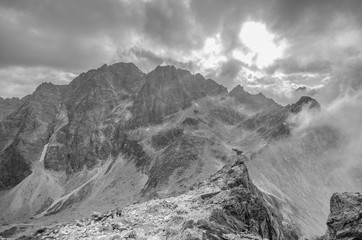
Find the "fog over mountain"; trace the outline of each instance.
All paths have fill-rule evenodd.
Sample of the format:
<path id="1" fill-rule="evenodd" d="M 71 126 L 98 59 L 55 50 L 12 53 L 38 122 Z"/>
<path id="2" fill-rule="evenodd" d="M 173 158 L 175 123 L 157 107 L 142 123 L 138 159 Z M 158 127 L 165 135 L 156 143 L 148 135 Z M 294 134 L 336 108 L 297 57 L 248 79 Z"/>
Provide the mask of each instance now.
<path id="1" fill-rule="evenodd" d="M 362 181 L 362 47 L 362 2 L 358 0 L 273 0 L 180 0 L 103 0 L 56 1 L 50 0 L 5 0 L 0 2 L 0 238 L 25 239 L 261 239 L 302 239 L 307 240 L 362 239 L 361 195 Z"/>

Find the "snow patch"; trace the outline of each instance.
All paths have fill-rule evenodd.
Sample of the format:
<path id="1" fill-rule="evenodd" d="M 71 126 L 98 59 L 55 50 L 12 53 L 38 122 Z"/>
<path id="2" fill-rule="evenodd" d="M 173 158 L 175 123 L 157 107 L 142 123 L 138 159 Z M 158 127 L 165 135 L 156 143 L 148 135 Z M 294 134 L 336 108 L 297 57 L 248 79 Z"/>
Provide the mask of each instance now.
<path id="1" fill-rule="evenodd" d="M 42 163 L 44 162 L 45 155 L 49 144 L 50 143 L 46 144 L 43 148 L 43 150 L 39 161 Z"/>

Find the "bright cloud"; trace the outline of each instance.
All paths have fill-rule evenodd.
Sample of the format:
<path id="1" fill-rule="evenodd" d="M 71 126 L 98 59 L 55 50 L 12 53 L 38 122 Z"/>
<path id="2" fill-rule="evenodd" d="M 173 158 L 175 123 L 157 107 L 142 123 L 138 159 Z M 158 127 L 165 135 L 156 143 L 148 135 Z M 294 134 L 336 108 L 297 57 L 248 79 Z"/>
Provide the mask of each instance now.
<path id="1" fill-rule="evenodd" d="M 283 56 L 283 54 L 285 47 L 285 41 L 276 42 L 276 35 L 273 34 L 267 31 L 266 27 L 264 24 L 256 22 L 245 22 L 239 34 L 241 40 L 250 51 L 249 53 L 245 54 L 239 51 L 234 52 L 234 56 L 244 62 L 250 65 L 253 56 L 255 56 L 255 63 L 259 68 L 263 68 L 268 66 L 272 64 L 275 60 Z"/>

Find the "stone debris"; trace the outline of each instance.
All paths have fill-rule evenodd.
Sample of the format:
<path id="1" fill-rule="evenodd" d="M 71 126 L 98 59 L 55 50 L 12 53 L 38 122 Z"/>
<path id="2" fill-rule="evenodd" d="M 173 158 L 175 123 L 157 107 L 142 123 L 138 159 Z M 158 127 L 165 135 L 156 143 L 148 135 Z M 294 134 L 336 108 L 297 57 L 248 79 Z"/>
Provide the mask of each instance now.
<path id="1" fill-rule="evenodd" d="M 175 197 L 151 200 L 143 203 L 129 205 L 122 210 L 117 209 L 104 213 L 94 212 L 89 218 L 76 220 L 70 223 L 62 224 L 37 230 L 33 235 L 26 239 L 113 239 L 162 240 L 166 239 L 173 240 L 199 240 L 204 239 L 227 240 L 238 240 L 285 239 L 297 239 L 297 234 L 284 226 L 280 217 L 264 202 L 261 192 L 252 184 L 243 161 L 239 161 L 234 164 L 227 166 L 206 180 L 194 186 L 192 190 L 185 194 Z"/>

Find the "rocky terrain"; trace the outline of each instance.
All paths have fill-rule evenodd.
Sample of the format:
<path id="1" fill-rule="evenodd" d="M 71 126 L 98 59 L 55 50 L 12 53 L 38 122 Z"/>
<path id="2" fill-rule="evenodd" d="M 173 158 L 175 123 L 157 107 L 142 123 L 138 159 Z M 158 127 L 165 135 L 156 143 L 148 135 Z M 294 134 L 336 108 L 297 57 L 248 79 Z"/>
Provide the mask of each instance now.
<path id="1" fill-rule="evenodd" d="M 25 96 L 25 99 L 20 99 L 15 97 L 11 98 L 5 98 L 0 97 L 0 110 L 1 108 L 0 115 L 0 121 L 7 115 L 9 114 L 18 108 L 21 104 L 26 98 Z"/>
<path id="2" fill-rule="evenodd" d="M 322 240 L 335 240 L 340 239 L 347 240 L 355 240 L 362 239 L 362 195 L 359 193 L 334 193 L 330 200 L 330 214 L 328 218 L 327 223 L 328 228 L 326 234 L 322 237 L 317 239 Z"/>
<path id="3" fill-rule="evenodd" d="M 226 88 L 203 76 L 170 66 L 160 66 L 146 74 L 131 63 L 117 63 L 109 66 L 105 65 L 81 74 L 68 85 L 59 86 L 48 83 L 41 84 L 34 93 L 18 101 L 10 108 L 0 108 L 2 119 L 0 125 L 0 230 L 2 236 L 11 236 L 46 225 L 50 228 L 54 225 L 77 229 L 77 224 L 69 224 L 75 219 L 86 219 L 93 211 L 106 212 L 116 208 L 123 209 L 122 216 L 133 208 L 140 208 L 139 217 L 147 213 L 151 205 L 163 209 L 155 218 L 164 217 L 163 210 L 170 214 L 174 211 L 162 205 L 162 201 L 169 201 L 183 208 L 199 208 L 199 214 L 211 224 L 217 224 L 209 219 L 214 209 L 223 209 L 220 197 L 233 199 L 246 194 L 251 197 L 244 201 L 266 210 L 262 215 L 246 213 L 244 209 L 231 210 L 246 218 L 235 220 L 237 225 L 220 227 L 236 235 L 235 228 L 258 237 L 276 239 L 290 239 L 285 224 L 301 231 L 294 232 L 298 235 L 323 235 L 329 206 L 328 201 L 331 193 L 343 191 L 359 191 L 360 186 L 347 178 L 337 169 L 343 164 L 340 149 L 344 135 L 331 126 L 319 125 L 296 132 L 297 123 L 291 120 L 306 111 L 313 114 L 323 110 L 318 102 L 310 97 L 303 97 L 294 104 L 282 106 L 261 94 L 249 94 L 240 85 L 228 92 Z M 210 176 L 219 174 L 219 178 L 229 178 L 228 171 L 236 156 L 244 158 L 250 173 L 249 187 L 224 188 L 210 180 Z M 187 214 L 177 223 L 171 222 L 178 233 L 173 236 L 176 240 L 185 219 L 195 217 Z M 83 220 L 90 229 L 99 229 L 101 221 Z M 199 196 L 221 191 L 206 201 Z M 198 236 L 207 229 L 194 225 Z M 158 229 L 171 227 L 163 220 Z M 132 225 L 124 223 L 128 230 L 135 230 Z M 207 185 L 194 185 L 205 180 Z M 244 169 L 244 164 L 239 164 L 237 168 Z M 181 205 L 182 200 L 189 205 Z"/>
<path id="4" fill-rule="evenodd" d="M 277 210 L 274 201 L 268 202 L 264 199 L 264 195 L 253 184 L 249 177 L 248 172 L 244 163 L 245 157 L 241 157 L 233 163 L 227 165 L 219 171 L 203 181 L 194 185 L 192 190 L 180 196 L 163 199 L 152 200 L 141 204 L 134 204 L 122 209 L 115 209 L 104 214 L 94 213 L 90 218 L 74 221 L 70 223 L 46 227 L 35 230 L 33 234 L 26 237 L 30 239 L 42 239 L 47 237 L 51 239 L 169 239 L 255 239 L 298 239 L 298 232 L 296 228 L 287 224 Z"/>

